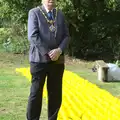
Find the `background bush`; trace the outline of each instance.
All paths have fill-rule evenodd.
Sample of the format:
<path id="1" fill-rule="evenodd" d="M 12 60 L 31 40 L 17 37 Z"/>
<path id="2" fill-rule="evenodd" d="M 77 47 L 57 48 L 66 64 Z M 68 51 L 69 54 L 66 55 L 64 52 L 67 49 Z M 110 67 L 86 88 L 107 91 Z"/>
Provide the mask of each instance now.
<path id="1" fill-rule="evenodd" d="M 68 24 L 69 29 L 71 38 L 70 44 L 68 48 L 67 53 L 71 56 L 77 57 L 81 59 L 85 59 L 89 60 L 98 59 L 108 60 L 111 61 L 119 59 L 120 49 L 120 15 L 119 17 L 120 11 L 120 4 L 119 0 L 58 0 L 57 6 L 62 9 L 65 14 L 66 20 Z M 10 45 L 12 46 L 12 51 L 16 53 L 24 53 L 28 50 L 29 46 L 28 42 L 27 41 L 27 25 L 28 11 L 32 8 L 40 4 L 41 0 L 23 0 L 25 1 L 19 0 L 0 0 L 0 9 L 4 9 L 4 10 L 0 15 L 0 26 L 6 28 L 10 28 L 11 30 L 11 34 L 6 33 L 6 38 L 4 38 L 4 40 L 0 40 L 0 41 L 4 41 L 10 35 L 10 37 L 12 41 Z"/>

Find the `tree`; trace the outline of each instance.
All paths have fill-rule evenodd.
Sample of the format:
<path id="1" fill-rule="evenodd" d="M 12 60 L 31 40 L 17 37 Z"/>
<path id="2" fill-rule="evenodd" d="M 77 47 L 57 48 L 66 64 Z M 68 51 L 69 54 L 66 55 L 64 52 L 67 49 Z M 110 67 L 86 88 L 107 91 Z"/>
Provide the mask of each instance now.
<path id="1" fill-rule="evenodd" d="M 120 16 L 119 18 L 120 10 L 120 4 L 119 0 L 58 0 L 58 2 L 57 6 L 62 9 L 65 14 L 69 28 L 71 37 L 71 39 L 68 51 L 69 55 L 75 56 L 81 58 L 90 58 L 91 56 L 97 58 L 98 57 L 102 59 L 105 58 L 102 56 L 105 56 L 110 55 L 112 59 L 113 58 L 118 54 L 120 50 L 119 51 L 120 46 L 119 44 L 120 34 L 119 30 L 120 26 Z M 27 33 L 26 27 L 27 25 L 28 11 L 32 8 L 40 4 L 42 0 L 1 0 L 3 8 L 6 9 L 6 8 L 3 4 L 3 2 L 7 5 L 7 10 L 6 10 L 8 14 L 4 14 L 4 17 L 1 18 L 5 19 L 7 17 L 11 21 L 14 27 L 15 31 L 18 31 L 15 29 L 19 29 L 20 33 L 18 36 L 22 36 L 20 35 L 24 33 L 24 37 Z M 112 54 L 108 54 L 109 51 Z M 2 9 L 1 7 L 0 5 L 0 9 Z"/>

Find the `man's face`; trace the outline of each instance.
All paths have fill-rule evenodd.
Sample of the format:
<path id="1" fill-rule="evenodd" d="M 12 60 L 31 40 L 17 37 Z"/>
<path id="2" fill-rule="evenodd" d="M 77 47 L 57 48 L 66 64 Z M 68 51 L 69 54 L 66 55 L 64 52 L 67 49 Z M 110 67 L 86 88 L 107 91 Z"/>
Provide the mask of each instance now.
<path id="1" fill-rule="evenodd" d="M 53 7 L 55 4 L 56 0 L 43 0 L 43 2 L 46 6 L 51 7 Z"/>

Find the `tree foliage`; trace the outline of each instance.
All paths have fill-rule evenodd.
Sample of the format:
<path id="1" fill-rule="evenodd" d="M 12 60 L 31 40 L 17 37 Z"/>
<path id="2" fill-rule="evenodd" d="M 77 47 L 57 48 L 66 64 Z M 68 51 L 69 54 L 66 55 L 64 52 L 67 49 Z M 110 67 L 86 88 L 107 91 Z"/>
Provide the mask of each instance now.
<path id="1" fill-rule="evenodd" d="M 68 50 L 68 54 L 74 56 L 81 58 L 86 58 L 105 59 L 105 57 L 112 59 L 112 58 L 116 59 L 116 55 L 118 58 L 120 51 L 120 21 L 120 16 L 119 18 L 120 10 L 120 1 L 118 0 L 58 0 L 57 5 L 58 7 L 62 9 L 65 14 L 67 22 L 69 27 L 71 38 L 70 44 Z M 7 22 L 13 21 L 11 23 L 15 26 L 21 26 L 21 29 L 19 29 L 19 33 L 22 33 L 24 37 L 27 33 L 26 25 L 27 26 L 28 11 L 32 8 L 40 4 L 42 0 L 0 0 L 0 10 L 4 10 L 0 14 L 0 24 L 3 19 L 8 21 Z M 17 36 L 19 36 L 18 33 Z"/>

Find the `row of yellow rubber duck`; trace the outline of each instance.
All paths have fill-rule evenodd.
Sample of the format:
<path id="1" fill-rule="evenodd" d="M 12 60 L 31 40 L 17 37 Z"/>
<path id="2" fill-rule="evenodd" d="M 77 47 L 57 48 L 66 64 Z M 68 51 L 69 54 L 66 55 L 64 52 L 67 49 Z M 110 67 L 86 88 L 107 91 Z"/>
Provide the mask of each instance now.
<path id="1" fill-rule="evenodd" d="M 63 97 L 62 106 L 59 113 L 58 118 L 58 120 L 120 120 L 120 100 L 117 98 L 113 96 L 108 92 L 102 89 L 101 89 L 94 84 L 90 83 L 89 81 L 84 79 L 72 72 L 65 70 L 63 78 Z M 30 80 L 31 78 L 30 72 L 29 68 L 17 68 L 16 71 L 22 73 L 26 78 Z M 47 94 L 46 87 L 44 87 L 44 96 L 46 99 L 47 101 Z"/>

